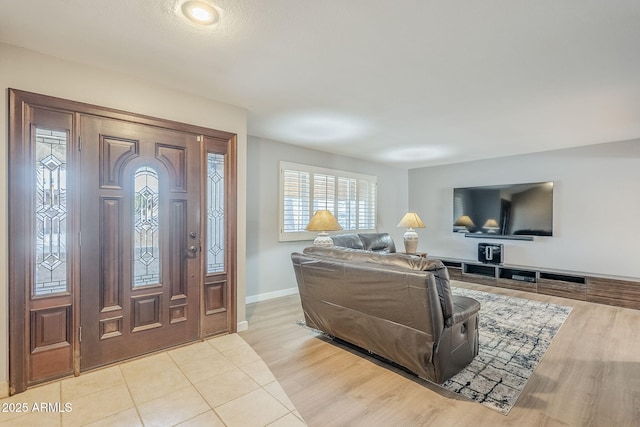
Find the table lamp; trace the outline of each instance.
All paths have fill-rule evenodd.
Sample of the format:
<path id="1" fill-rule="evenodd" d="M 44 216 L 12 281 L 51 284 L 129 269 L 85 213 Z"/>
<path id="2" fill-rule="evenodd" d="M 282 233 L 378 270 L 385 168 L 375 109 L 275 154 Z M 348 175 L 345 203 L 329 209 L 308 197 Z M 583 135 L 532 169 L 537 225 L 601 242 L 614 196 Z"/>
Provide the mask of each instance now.
<path id="1" fill-rule="evenodd" d="M 305 229 L 309 231 L 319 231 L 318 235 L 314 241 L 314 245 L 329 247 L 333 246 L 333 242 L 327 231 L 333 231 L 342 230 L 342 228 L 329 210 L 317 210 L 308 224 Z"/>
<path id="2" fill-rule="evenodd" d="M 468 215 L 462 215 L 455 221 L 454 226 L 459 227 L 465 227 L 460 230 L 464 231 L 466 229 L 469 233 L 473 227 L 475 229 L 475 225 L 471 219 Z"/>
<path id="3" fill-rule="evenodd" d="M 500 228 L 496 220 L 494 219 L 488 219 L 483 226 L 484 229 L 489 230 L 486 232 L 491 233 L 497 233 L 497 232 Z"/>
<path id="4" fill-rule="evenodd" d="M 405 252 L 408 254 L 415 254 L 417 250 L 418 242 L 418 235 L 413 228 L 425 228 L 424 224 L 418 215 L 414 212 L 407 212 L 396 227 L 404 227 L 408 228 L 404 235 L 404 240 Z"/>

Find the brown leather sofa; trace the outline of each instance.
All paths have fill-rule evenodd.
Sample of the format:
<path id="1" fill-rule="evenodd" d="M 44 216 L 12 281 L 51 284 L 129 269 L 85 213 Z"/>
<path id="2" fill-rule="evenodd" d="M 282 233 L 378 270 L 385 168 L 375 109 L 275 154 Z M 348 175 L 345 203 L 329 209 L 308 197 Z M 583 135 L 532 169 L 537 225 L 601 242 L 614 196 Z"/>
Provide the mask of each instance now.
<path id="1" fill-rule="evenodd" d="M 436 383 L 442 383 L 465 367 L 478 354 L 478 312 L 481 306 L 476 300 L 451 294 L 447 269 L 441 262 L 397 253 L 383 253 L 340 247 L 308 247 L 301 253 L 293 253 L 292 258 L 306 323 L 309 327 L 317 329 L 398 364 L 421 377 Z"/>

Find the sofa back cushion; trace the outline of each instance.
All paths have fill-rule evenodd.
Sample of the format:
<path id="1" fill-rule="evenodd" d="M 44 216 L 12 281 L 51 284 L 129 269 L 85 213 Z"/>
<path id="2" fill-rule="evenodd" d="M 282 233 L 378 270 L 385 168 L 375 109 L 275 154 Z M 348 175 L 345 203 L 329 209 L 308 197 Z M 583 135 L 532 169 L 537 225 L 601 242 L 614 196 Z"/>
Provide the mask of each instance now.
<path id="1" fill-rule="evenodd" d="M 395 244 L 389 233 L 350 233 L 331 236 L 334 246 L 355 249 L 362 249 L 377 252 L 392 253 L 396 252 Z"/>
<path id="2" fill-rule="evenodd" d="M 334 246 L 347 248 L 358 249 L 364 249 L 363 243 L 360 238 L 358 234 L 353 233 L 351 234 L 347 234 L 337 235 L 331 236 L 332 240 L 333 240 Z"/>
<path id="3" fill-rule="evenodd" d="M 314 302 L 318 316 L 314 318 L 314 323 L 321 324 L 329 320 L 326 315 L 328 310 L 333 311 L 339 307 L 347 308 L 337 310 L 349 319 L 362 318 L 363 315 L 384 319 L 389 322 L 416 328 L 427 333 L 436 335 L 431 326 L 444 327 L 444 321 L 432 275 L 393 266 L 351 261 L 310 254 L 293 253 L 292 258 L 304 309 L 305 303 Z M 378 334 L 378 329 L 364 331 L 370 336 Z M 361 328 L 367 324 L 356 321 Z M 334 325 L 335 328 L 341 329 L 344 325 Z M 435 306 L 437 310 L 431 310 Z"/>
<path id="4" fill-rule="evenodd" d="M 376 252 L 396 253 L 395 245 L 393 240 L 388 233 L 359 233 L 358 235 L 362 241 L 364 249 Z"/>
<path id="5" fill-rule="evenodd" d="M 334 247 L 311 246 L 304 249 L 304 254 L 313 254 L 342 260 L 360 262 L 366 262 L 384 265 L 393 265 L 399 267 L 407 268 L 413 270 L 424 270 L 430 261 L 424 258 L 396 253 L 379 253 L 361 249 L 357 249 L 334 246 Z"/>
<path id="6" fill-rule="evenodd" d="M 311 246 L 304 249 L 304 253 L 322 256 L 346 261 L 357 262 L 362 262 L 394 266 L 417 271 L 427 271 L 433 274 L 436 284 L 444 317 L 446 321 L 452 317 L 454 309 L 448 271 L 440 260 L 433 260 L 425 258 L 398 253 L 377 253 L 365 250 L 340 247 L 331 247 Z"/>

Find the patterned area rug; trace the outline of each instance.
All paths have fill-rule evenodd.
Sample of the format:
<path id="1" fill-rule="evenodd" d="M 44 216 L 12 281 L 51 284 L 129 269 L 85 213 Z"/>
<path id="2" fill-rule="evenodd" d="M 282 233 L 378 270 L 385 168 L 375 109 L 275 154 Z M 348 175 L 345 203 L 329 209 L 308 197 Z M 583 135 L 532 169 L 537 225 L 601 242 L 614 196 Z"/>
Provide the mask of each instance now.
<path id="1" fill-rule="evenodd" d="M 544 355 L 553 338 L 569 315 L 572 308 L 564 306 L 461 288 L 452 288 L 453 294 L 467 296 L 477 300 L 482 304 L 479 319 L 479 353 L 468 366 L 441 386 L 445 388 L 507 415 L 515 403 L 531 375 Z"/>
<path id="2" fill-rule="evenodd" d="M 544 355 L 552 340 L 573 309 L 570 307 L 495 294 L 463 288 L 452 287 L 453 294 L 467 296 L 477 300 L 482 304 L 479 319 L 479 353 L 469 365 L 449 380 L 439 386 L 507 415 L 515 403 L 530 377 Z M 295 323 L 326 336 L 323 332 L 307 327 L 303 319 Z"/>

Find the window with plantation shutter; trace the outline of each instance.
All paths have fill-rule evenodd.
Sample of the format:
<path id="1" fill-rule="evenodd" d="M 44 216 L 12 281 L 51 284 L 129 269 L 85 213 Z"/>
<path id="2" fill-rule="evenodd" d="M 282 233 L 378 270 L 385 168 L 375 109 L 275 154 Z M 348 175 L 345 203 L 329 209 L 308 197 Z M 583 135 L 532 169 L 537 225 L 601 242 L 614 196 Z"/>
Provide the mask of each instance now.
<path id="1" fill-rule="evenodd" d="M 286 162 L 280 162 L 280 194 L 279 241 L 308 240 L 313 240 L 318 233 L 305 231 L 306 227 L 316 210 L 328 210 L 332 212 L 343 229 L 340 233 L 345 232 L 370 232 L 376 230 L 376 199 L 377 177 L 365 175 L 344 171 L 340 171 Z"/>

